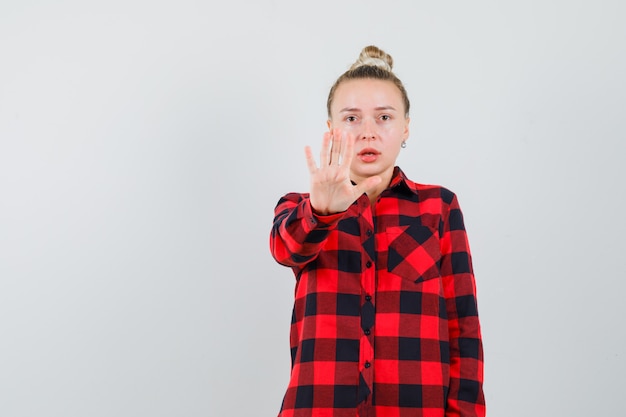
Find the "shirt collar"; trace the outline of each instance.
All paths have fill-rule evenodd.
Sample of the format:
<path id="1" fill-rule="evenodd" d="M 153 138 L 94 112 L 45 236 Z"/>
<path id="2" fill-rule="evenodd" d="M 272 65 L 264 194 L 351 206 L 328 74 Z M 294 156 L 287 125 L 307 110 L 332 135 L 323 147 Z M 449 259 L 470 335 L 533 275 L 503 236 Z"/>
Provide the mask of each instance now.
<path id="1" fill-rule="evenodd" d="M 416 184 L 409 180 L 406 176 L 402 170 L 397 166 L 394 169 L 391 180 L 389 186 L 390 189 L 396 189 L 399 191 L 409 192 L 417 194 L 417 189 Z"/>
<path id="2" fill-rule="evenodd" d="M 401 192 L 408 193 L 418 194 L 417 187 L 416 183 L 408 179 L 402 170 L 397 166 L 395 166 L 390 183 L 387 189 L 394 189 Z M 351 180 L 352 186 L 357 184 Z"/>

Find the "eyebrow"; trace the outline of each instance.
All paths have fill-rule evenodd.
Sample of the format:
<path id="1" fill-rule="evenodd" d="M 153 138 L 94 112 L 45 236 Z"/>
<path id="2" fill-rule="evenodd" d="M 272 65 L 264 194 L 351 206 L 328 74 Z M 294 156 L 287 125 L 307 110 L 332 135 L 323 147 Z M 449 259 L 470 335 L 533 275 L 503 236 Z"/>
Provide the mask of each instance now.
<path id="1" fill-rule="evenodd" d="M 396 111 L 396 109 L 394 107 L 390 106 L 380 106 L 373 109 L 377 111 L 388 110 Z M 340 109 L 340 113 L 351 112 L 359 112 L 362 110 L 358 108 L 352 108 L 348 107 L 341 110 Z"/>

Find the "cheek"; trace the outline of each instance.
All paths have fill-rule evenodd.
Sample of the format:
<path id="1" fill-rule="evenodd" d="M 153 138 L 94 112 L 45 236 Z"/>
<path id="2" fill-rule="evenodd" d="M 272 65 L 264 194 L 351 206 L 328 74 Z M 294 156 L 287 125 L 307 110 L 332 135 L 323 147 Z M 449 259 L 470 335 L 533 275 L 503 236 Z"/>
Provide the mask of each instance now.
<path id="1" fill-rule="evenodd" d="M 404 131 L 402 127 L 400 126 L 394 125 L 392 126 L 388 126 L 384 127 L 381 131 L 389 140 L 402 140 Z"/>
<path id="2" fill-rule="evenodd" d="M 354 135 L 358 135 L 359 132 L 357 128 L 354 124 L 350 124 L 346 123 L 341 126 L 342 133 L 343 132 L 347 135 L 352 136 Z"/>

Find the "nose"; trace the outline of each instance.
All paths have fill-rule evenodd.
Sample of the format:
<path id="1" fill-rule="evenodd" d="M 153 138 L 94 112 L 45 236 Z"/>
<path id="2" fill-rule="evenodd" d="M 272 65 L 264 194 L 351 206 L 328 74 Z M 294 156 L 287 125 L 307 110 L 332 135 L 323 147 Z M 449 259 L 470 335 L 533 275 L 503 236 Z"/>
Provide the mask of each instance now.
<path id="1" fill-rule="evenodd" d="M 376 137 L 375 122 L 372 120 L 368 118 L 363 121 L 363 129 L 361 133 L 361 139 L 365 139 L 369 140 L 377 138 Z"/>

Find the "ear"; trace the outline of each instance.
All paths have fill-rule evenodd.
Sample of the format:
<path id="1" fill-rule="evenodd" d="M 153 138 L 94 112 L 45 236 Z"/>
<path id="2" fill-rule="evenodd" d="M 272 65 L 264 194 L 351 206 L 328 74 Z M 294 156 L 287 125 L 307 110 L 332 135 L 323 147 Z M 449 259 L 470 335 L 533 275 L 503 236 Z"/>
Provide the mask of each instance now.
<path id="1" fill-rule="evenodd" d="M 405 124 L 403 133 L 402 137 L 404 142 L 405 141 L 408 140 L 409 136 L 409 129 L 410 119 L 411 118 L 407 117 L 405 119 Z"/>
<path id="2" fill-rule="evenodd" d="M 330 131 L 331 129 L 332 131 L 332 123 L 330 119 L 327 120 L 327 125 Z"/>

